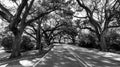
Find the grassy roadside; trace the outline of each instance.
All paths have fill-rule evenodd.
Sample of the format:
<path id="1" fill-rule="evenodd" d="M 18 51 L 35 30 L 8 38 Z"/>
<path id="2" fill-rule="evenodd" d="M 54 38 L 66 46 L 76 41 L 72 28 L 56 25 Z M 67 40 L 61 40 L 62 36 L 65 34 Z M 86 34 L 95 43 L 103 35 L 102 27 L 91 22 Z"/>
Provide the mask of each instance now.
<path id="1" fill-rule="evenodd" d="M 14 59 L 9 59 L 7 58 L 8 56 L 0 59 L 0 65 L 8 64 L 9 63 L 21 60 L 29 59 L 33 59 L 37 57 L 37 58 L 41 58 L 53 48 L 55 46 L 50 46 L 50 47 L 44 50 L 43 50 L 41 54 L 38 53 L 38 50 L 33 50 L 25 52 L 23 52 L 21 57 L 13 58 Z"/>

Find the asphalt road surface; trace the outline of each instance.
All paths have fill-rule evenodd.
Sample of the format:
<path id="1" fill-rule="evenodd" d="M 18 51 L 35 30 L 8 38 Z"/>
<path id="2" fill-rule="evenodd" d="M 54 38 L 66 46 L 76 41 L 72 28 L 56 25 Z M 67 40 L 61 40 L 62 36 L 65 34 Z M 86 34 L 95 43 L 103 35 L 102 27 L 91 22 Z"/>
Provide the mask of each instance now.
<path id="1" fill-rule="evenodd" d="M 0 66 L 1 67 L 120 67 L 120 61 L 114 60 L 113 59 L 109 57 L 105 57 L 100 55 L 99 52 L 97 53 L 91 50 L 90 50 L 83 48 L 70 45 L 62 44 L 56 44 L 52 50 L 50 51 L 42 58 L 29 59 L 17 61 L 18 62 L 13 62 L 9 64 L 7 64 Z"/>

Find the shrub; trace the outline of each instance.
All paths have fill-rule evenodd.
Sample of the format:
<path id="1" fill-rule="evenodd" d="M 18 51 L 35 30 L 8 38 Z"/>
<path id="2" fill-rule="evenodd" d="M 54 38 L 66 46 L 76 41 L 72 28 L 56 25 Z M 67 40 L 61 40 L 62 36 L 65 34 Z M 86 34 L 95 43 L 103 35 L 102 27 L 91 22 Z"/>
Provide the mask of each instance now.
<path id="1" fill-rule="evenodd" d="M 25 50 L 29 50 L 29 48 L 31 40 L 28 36 L 23 36 L 22 39 L 21 45 L 21 49 L 27 51 Z"/>
<path id="2" fill-rule="evenodd" d="M 11 50 L 13 42 L 13 37 L 12 36 L 8 36 L 4 38 L 3 38 L 1 43 L 1 47 L 2 45 L 5 49 L 6 50 Z"/>
<path id="3" fill-rule="evenodd" d="M 96 48 L 96 46 L 97 46 L 95 37 L 91 35 L 86 35 L 88 36 L 83 37 L 79 43 L 78 45 L 82 47 L 91 48 Z"/>
<path id="4" fill-rule="evenodd" d="M 21 45 L 21 51 L 25 51 L 33 49 L 34 45 L 34 44 L 31 43 L 31 39 L 27 36 L 23 36 L 22 38 Z M 13 41 L 13 37 L 12 36 L 8 36 L 4 38 L 3 37 L 1 45 L 5 48 L 6 52 L 7 51 L 12 49 Z"/>

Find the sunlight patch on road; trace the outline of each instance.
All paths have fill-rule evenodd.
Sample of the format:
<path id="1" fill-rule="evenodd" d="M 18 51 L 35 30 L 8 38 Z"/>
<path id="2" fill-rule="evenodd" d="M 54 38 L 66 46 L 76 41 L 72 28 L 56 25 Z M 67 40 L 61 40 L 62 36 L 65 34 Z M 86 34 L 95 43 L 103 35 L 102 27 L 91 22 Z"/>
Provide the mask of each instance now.
<path id="1" fill-rule="evenodd" d="M 1 65 L 0 67 L 5 67 L 9 64 L 3 64 L 5 65 Z"/>
<path id="2" fill-rule="evenodd" d="M 23 66 L 33 66 L 34 63 L 32 61 L 26 60 L 22 60 L 18 62 Z"/>
<path id="3" fill-rule="evenodd" d="M 45 62 L 46 60 L 44 57 L 40 59 L 42 61 L 40 62 Z"/>
<path id="4" fill-rule="evenodd" d="M 102 62 L 111 64 L 112 62 L 108 60 L 102 60 Z"/>
<path id="5" fill-rule="evenodd" d="M 120 61 L 120 58 L 113 58 L 113 60 L 115 60 Z"/>
<path id="6" fill-rule="evenodd" d="M 51 58 L 51 56 L 47 56 L 44 58 L 49 59 Z"/>
<path id="7" fill-rule="evenodd" d="M 72 61 L 78 61 L 74 58 L 73 58 L 65 56 L 65 58 L 66 58 Z"/>
<path id="8" fill-rule="evenodd" d="M 63 65 L 67 63 L 64 62 L 59 62 Z"/>
<path id="9" fill-rule="evenodd" d="M 114 60 L 119 61 L 120 61 L 120 55 L 118 54 L 107 52 L 98 52 L 100 53 L 96 53 L 105 57 L 108 57 Z"/>
<path id="10" fill-rule="evenodd" d="M 105 57 L 120 57 L 120 55 L 119 54 L 111 53 L 105 53 Z"/>
<path id="11" fill-rule="evenodd" d="M 59 63 L 54 63 L 56 64 L 52 67 L 59 67 Z"/>
<path id="12" fill-rule="evenodd" d="M 101 56 L 91 56 L 94 58 L 99 58 Z"/>
<path id="13" fill-rule="evenodd" d="M 35 62 L 41 59 L 42 58 L 36 58 L 31 61 Z"/>
<path id="14" fill-rule="evenodd" d="M 39 65 L 46 65 L 46 63 L 44 62 L 40 62 Z"/>
<path id="15" fill-rule="evenodd" d="M 4 53 L 6 51 L 4 50 L 0 50 L 0 53 Z"/>
<path id="16" fill-rule="evenodd" d="M 87 57 L 85 58 L 90 59 L 91 59 L 93 58 Z"/>

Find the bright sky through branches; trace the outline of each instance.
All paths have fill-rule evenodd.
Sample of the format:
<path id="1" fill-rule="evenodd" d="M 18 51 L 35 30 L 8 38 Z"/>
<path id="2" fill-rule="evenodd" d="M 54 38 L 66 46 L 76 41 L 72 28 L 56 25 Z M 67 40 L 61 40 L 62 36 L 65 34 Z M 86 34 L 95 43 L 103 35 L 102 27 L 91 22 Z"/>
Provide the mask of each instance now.
<path id="1" fill-rule="evenodd" d="M 4 6 L 11 7 L 15 6 L 15 5 L 12 1 L 8 0 L 0 0 L 0 2 L 3 2 L 1 3 L 6 5 Z"/>

